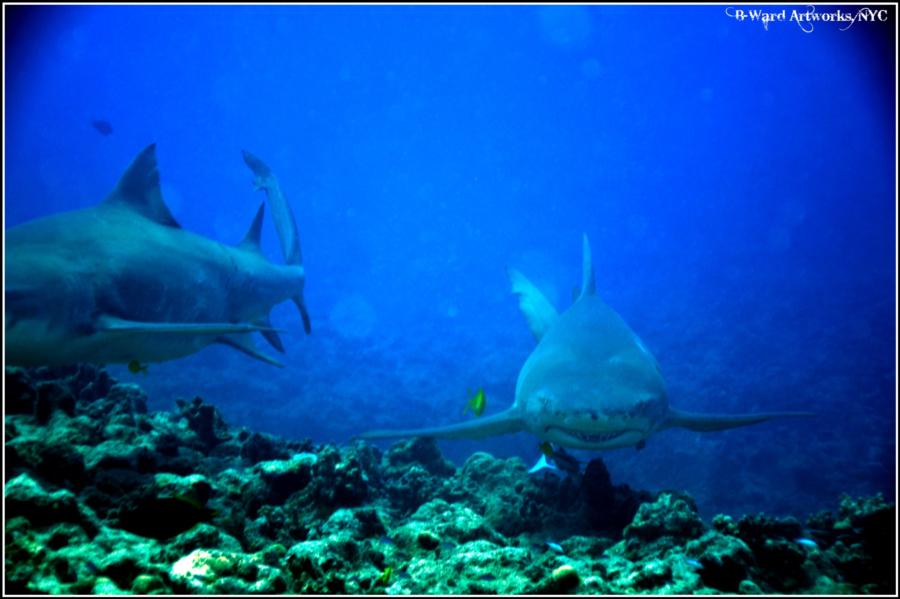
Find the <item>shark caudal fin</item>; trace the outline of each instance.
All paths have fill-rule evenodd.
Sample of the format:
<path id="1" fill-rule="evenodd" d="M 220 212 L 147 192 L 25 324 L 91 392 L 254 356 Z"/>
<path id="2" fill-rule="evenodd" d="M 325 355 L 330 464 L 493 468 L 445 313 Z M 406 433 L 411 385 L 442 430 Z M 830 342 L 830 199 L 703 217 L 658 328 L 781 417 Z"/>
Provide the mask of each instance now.
<path id="1" fill-rule="evenodd" d="M 524 423 L 516 410 L 509 409 L 498 414 L 447 426 L 415 429 L 377 430 L 366 432 L 354 438 L 366 440 L 412 437 L 430 437 L 442 439 L 479 439 L 499 435 L 524 431 Z"/>
<path id="2" fill-rule="evenodd" d="M 510 281 L 512 293 L 518 297 L 520 308 L 536 341 L 540 341 L 546 332 L 557 320 L 559 315 L 554 307 L 538 289 L 520 272 L 513 268 L 508 268 L 507 273 Z"/>
<path id="3" fill-rule="evenodd" d="M 582 247 L 583 251 L 582 278 L 582 285 L 579 297 L 596 294 L 596 286 L 589 241 L 586 233 L 584 233 Z"/>
<path id="4" fill-rule="evenodd" d="M 815 416 L 813 412 L 776 412 L 752 414 L 736 414 L 732 415 L 695 413 L 678 410 L 670 408 L 668 418 L 662 428 L 673 428 L 677 427 L 699 432 L 711 432 L 753 425 L 774 419 Z"/>
<path id="5" fill-rule="evenodd" d="M 293 212 L 280 188 L 277 178 L 268 165 L 250 152 L 243 149 L 242 153 L 244 161 L 254 174 L 254 185 L 256 189 L 265 191 L 286 264 L 302 267 L 303 262 L 298 229 Z M 311 323 L 301 289 L 292 299 L 300 313 L 304 329 L 308 335 L 311 331 Z"/>

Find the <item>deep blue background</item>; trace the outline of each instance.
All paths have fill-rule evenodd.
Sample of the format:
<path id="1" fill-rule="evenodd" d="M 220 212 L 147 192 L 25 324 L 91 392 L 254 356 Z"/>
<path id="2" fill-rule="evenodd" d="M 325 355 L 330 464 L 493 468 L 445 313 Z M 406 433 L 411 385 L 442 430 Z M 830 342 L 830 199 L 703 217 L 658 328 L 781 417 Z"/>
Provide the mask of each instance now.
<path id="1" fill-rule="evenodd" d="M 368 428 L 430 425 L 457 421 L 470 391 L 485 386 L 490 414 L 512 403 L 516 376 L 533 343 L 504 277 L 507 264 L 518 267 L 563 309 L 580 277 L 580 235 L 592 240 L 599 293 L 627 320 L 661 362 L 674 406 L 697 411 L 813 410 L 819 417 L 706 435 L 672 430 L 651 438 L 645 450 L 605 453 L 615 481 L 649 489 L 680 488 L 695 495 L 704 515 L 762 510 L 799 515 L 834 506 L 840 493 L 894 492 L 896 411 L 894 23 L 857 23 L 845 31 L 821 22 L 808 34 L 793 23 L 760 24 L 726 17 L 723 7 L 7 7 L 5 225 L 101 201 L 136 152 L 157 141 L 164 196 L 183 227 L 228 243 L 240 240 L 260 200 L 239 152 L 246 147 L 272 165 L 298 217 L 307 269 L 307 293 L 315 334 L 306 338 L 289 303 L 275 309 L 275 325 L 286 328 L 287 369 L 270 368 L 222 346 L 152 368 L 145 378 L 115 367 L 115 375 L 147 387 L 153 407 L 170 409 L 176 397 L 199 395 L 217 404 L 231 424 L 336 443 Z M 526 435 L 441 445 L 458 462 L 477 449 L 533 461 L 538 454 L 534 439 Z M 280 258 L 273 228 L 267 223 L 265 249 L 274 261 Z M 90 126 L 91 119 L 107 119 L 115 131 L 105 138 Z"/>

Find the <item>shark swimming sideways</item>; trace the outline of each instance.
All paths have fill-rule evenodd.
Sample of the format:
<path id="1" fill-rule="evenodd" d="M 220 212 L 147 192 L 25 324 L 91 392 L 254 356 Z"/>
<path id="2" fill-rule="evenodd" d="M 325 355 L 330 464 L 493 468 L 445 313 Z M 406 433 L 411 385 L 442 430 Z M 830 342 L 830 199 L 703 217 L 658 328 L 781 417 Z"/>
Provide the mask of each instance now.
<path id="1" fill-rule="evenodd" d="M 286 263 L 276 265 L 263 256 L 259 245 L 265 203 L 261 204 L 245 238 L 236 246 L 228 246 L 180 228 L 162 198 L 154 143 L 138 154 L 107 198 L 97 205 L 84 209 L 54 214 L 10 228 L 6 233 L 5 276 L 5 356 L 8 366 L 58 366 L 84 362 L 101 363 L 159 362 L 184 357 L 214 343 L 226 344 L 266 363 L 282 366 L 277 360 L 256 349 L 251 333 L 258 332 L 279 352 L 284 352 L 282 341 L 270 322 L 269 311 L 275 305 L 291 299 L 300 311 L 305 331 L 310 333 L 310 320 L 302 297 L 305 277 L 295 219 L 270 168 L 247 151 L 243 159 L 255 174 L 255 187 L 266 191 Z"/>
<path id="2" fill-rule="evenodd" d="M 619 315 L 597 296 L 588 238 L 583 236 L 583 273 L 580 294 L 572 305 L 560 314 L 532 283 L 516 270 L 508 270 L 511 286 L 537 344 L 519 372 L 513 406 L 498 414 L 441 427 L 400 430 L 374 430 L 358 436 L 363 439 L 381 439 L 418 436 L 446 439 L 475 439 L 527 430 L 544 442 L 575 449 L 602 450 L 634 446 L 642 448 L 647 438 L 662 430 L 675 427 L 704 432 L 716 431 L 755 424 L 776 418 L 813 415 L 806 412 L 778 412 L 730 415 L 693 413 L 674 409 L 668 405 L 667 392 L 660 368 L 655 358 Z"/>

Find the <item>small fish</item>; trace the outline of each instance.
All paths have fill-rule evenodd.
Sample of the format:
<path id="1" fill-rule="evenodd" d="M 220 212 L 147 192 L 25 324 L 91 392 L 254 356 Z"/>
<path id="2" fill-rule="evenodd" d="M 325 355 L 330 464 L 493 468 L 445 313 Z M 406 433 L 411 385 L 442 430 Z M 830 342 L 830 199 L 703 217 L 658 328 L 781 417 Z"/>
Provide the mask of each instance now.
<path id="1" fill-rule="evenodd" d="M 539 444 L 539 448 L 544 456 L 552 458 L 554 454 L 552 445 L 549 441 L 545 441 Z"/>
<path id="2" fill-rule="evenodd" d="M 141 373 L 145 375 L 148 373 L 148 365 L 143 365 L 137 360 L 131 360 L 127 366 L 129 371 L 134 374 Z"/>
<path id="3" fill-rule="evenodd" d="M 560 554 L 564 554 L 564 551 L 561 545 L 552 541 L 548 541 L 545 543 L 548 548 L 556 553 Z"/>
<path id="4" fill-rule="evenodd" d="M 441 543 L 441 548 L 448 551 L 454 550 L 457 547 L 454 543 L 447 541 Z"/>
<path id="5" fill-rule="evenodd" d="M 813 549 L 817 549 L 818 547 L 817 543 L 813 540 L 805 537 L 800 538 L 794 539 L 796 543 L 807 548 Z"/>
<path id="6" fill-rule="evenodd" d="M 384 570 L 380 577 L 378 578 L 378 582 L 383 585 L 386 586 L 389 584 L 393 571 L 392 567 L 388 566 Z"/>
<path id="7" fill-rule="evenodd" d="M 481 416 L 484 411 L 486 402 L 485 393 L 482 387 L 475 394 L 467 403 L 463 411 L 464 416 L 470 409 L 475 415 L 477 417 Z"/>
<path id="8" fill-rule="evenodd" d="M 394 542 L 388 535 L 384 535 L 378 540 L 382 543 L 390 545 L 394 545 Z"/>
<path id="9" fill-rule="evenodd" d="M 492 574 L 486 574 L 478 578 L 481 581 L 490 582 L 496 580 L 496 576 Z"/>
<path id="10" fill-rule="evenodd" d="M 92 120 L 91 123 L 92 127 L 96 130 L 102 135 L 105 136 L 112 134 L 113 130 L 112 125 L 108 121 L 99 119 L 97 120 Z"/>
<path id="11" fill-rule="evenodd" d="M 554 470 L 558 470 L 558 468 L 547 460 L 547 456 L 542 454 L 538 460 L 532 468 L 527 472 L 530 474 L 534 474 L 541 471 L 545 469 Z"/>
<path id="12" fill-rule="evenodd" d="M 685 562 L 692 567 L 697 570 L 699 570 L 703 569 L 703 564 L 699 561 L 695 559 L 689 558 L 685 558 Z"/>
<path id="13" fill-rule="evenodd" d="M 554 448 L 550 442 L 544 441 L 538 446 L 542 454 L 538 461 L 529 471 L 529 473 L 536 473 L 543 469 L 560 470 L 572 476 L 579 474 L 580 470 L 580 466 L 577 459 L 565 451 L 563 447 Z"/>

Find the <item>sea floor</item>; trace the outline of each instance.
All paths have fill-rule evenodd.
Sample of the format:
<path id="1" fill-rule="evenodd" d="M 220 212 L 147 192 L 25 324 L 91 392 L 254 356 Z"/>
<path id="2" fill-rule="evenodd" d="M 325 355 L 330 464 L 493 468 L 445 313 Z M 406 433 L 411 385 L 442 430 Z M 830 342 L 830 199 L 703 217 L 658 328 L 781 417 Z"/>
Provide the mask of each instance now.
<path id="1" fill-rule="evenodd" d="M 176 411 L 147 412 L 147 395 L 138 385 L 119 383 L 100 367 L 82 366 L 63 369 L 5 369 L 5 593 L 149 594 L 188 593 L 510 594 L 514 593 L 645 594 L 740 593 L 891 594 L 895 593 L 896 507 L 879 496 L 835 498 L 835 508 L 801 521 L 752 513 L 737 519 L 722 515 L 703 522 L 690 495 L 676 491 L 653 493 L 613 484 L 601 458 L 591 461 L 580 475 L 566 478 L 546 471 L 532 476 L 519 458 L 502 460 L 476 452 L 459 468 L 444 458 L 433 440 L 419 438 L 397 443 L 385 452 L 363 442 L 339 446 L 284 439 L 228 425 L 214 406 L 199 398 L 178 402 Z"/>

